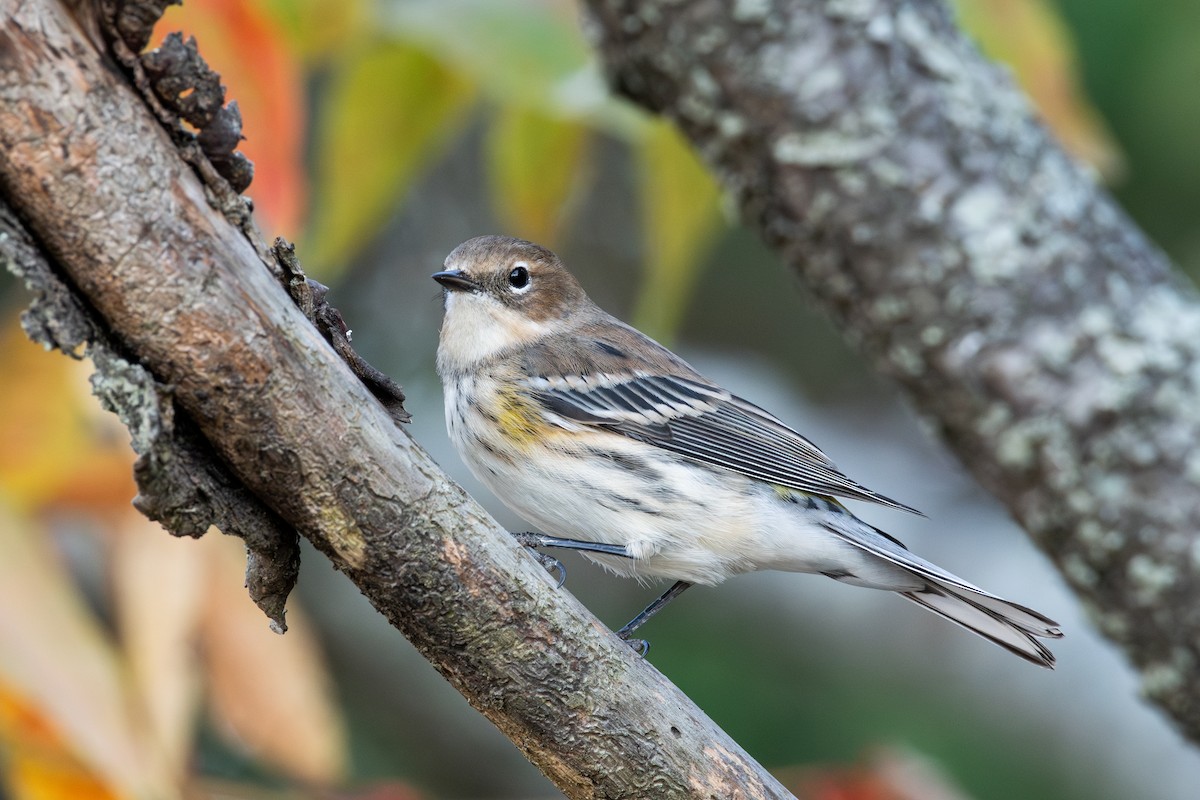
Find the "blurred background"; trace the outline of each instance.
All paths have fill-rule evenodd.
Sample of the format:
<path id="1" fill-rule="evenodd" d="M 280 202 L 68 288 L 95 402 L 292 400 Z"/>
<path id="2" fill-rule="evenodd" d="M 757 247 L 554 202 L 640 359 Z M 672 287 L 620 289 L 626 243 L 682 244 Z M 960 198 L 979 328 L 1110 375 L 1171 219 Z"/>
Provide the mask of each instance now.
<path id="1" fill-rule="evenodd" d="M 525 236 L 556 248 L 600 305 L 669 343 L 705 372 L 806 432 L 857 480 L 924 510 L 927 520 L 867 507 L 856 511 L 944 567 L 1059 619 L 1065 631 L 1056 672 L 1041 671 L 899 599 L 806 576 L 761 574 L 694 591 L 646 627 L 651 661 L 789 786 L 820 798 L 1019 798 L 1172 800 L 1197 796 L 1200 758 L 1138 694 L 1137 679 L 1120 654 L 1098 636 L 1060 578 L 994 501 L 983 494 L 805 300 L 799 286 L 751 234 L 738 226 L 708 176 L 669 127 L 607 96 L 573 0 L 189 0 L 159 27 L 191 33 L 241 108 L 256 178 L 250 189 L 263 232 L 293 238 L 308 273 L 330 285 L 362 355 L 405 385 L 414 436 L 511 530 L 525 527 L 470 478 L 446 442 L 434 360 L 441 303 L 429 276 L 458 242 L 488 231 Z M 0 698 L 0 800 L 149 797 L 433 799 L 554 798 L 557 792 L 310 548 L 289 611 L 290 633 L 277 637 L 244 594 L 240 543 L 212 531 L 200 541 L 174 539 L 133 512 L 128 433 L 88 395 L 88 364 L 45 353 L 22 338 L 17 319 L 27 297 L 9 275 L 0 279 Z M 1008 64 L 1061 139 L 1107 183 L 1133 217 L 1189 275 L 1200 271 L 1200 92 L 1200 3 L 1115 0 L 959 0 L 959 17 L 987 52 Z M 566 554 L 570 590 L 615 628 L 661 591 L 614 579 Z"/>

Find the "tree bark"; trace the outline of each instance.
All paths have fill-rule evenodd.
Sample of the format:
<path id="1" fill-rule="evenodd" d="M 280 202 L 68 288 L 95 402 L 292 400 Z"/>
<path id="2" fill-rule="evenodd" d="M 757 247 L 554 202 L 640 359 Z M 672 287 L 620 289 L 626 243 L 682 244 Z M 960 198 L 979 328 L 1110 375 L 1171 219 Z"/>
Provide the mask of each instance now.
<path id="1" fill-rule="evenodd" d="M 960 32 L 941 0 L 789 1 L 587 0 L 594 34 L 614 89 L 677 122 L 740 206 L 742 215 L 797 273 L 804 287 L 878 368 L 896 380 L 970 471 L 1001 500 L 1058 566 L 1105 634 L 1121 645 L 1141 672 L 1143 688 L 1193 741 L 1200 741 L 1200 685 L 1193 678 L 1200 656 L 1200 410 L 1200 310 L 1194 290 L 1036 119 L 1007 73 L 984 59 Z"/>
<path id="2" fill-rule="evenodd" d="M 451 482 L 354 376 L 283 291 L 259 240 L 218 212 L 220 192 L 202 181 L 120 72 L 55 0 L 0 0 L 0 194 L 17 213 L 0 215 L 0 254 L 45 288 L 61 278 L 119 351 L 138 361 L 155 378 L 150 388 L 119 370 L 99 380 L 129 388 L 122 402 L 135 411 L 152 387 L 192 421 L 222 465 L 280 519 L 310 539 L 479 711 L 486 715 L 570 798 L 784 798 L 790 795 L 678 690 L 554 583 L 460 488 Z M 88 325 L 39 325 L 69 340 Z"/>

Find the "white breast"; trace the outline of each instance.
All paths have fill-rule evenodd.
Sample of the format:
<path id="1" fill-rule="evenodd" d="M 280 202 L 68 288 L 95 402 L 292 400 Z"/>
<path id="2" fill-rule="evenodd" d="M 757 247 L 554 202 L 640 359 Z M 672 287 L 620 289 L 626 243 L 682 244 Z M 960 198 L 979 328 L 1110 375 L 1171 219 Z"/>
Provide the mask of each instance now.
<path id="1" fill-rule="evenodd" d="M 453 291 L 447 291 L 445 299 L 445 309 L 438 350 L 438 370 L 445 377 L 448 372 L 465 370 L 509 348 L 537 339 L 546 333 L 543 325 L 528 318 L 487 295 Z"/>

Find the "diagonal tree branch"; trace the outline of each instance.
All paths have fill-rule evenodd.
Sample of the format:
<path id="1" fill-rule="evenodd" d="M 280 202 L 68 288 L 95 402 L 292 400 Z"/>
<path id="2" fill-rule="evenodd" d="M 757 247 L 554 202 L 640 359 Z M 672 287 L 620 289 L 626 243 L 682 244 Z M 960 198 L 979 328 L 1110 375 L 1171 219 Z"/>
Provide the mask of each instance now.
<path id="1" fill-rule="evenodd" d="M 0 195 L 17 213 L 3 216 L 0 253 L 8 261 L 39 270 L 35 247 L 79 296 L 73 305 L 91 312 L 122 353 L 137 359 L 210 445 L 214 458 L 276 516 L 311 540 L 483 715 L 487 716 L 570 798 L 785 798 L 791 796 L 678 690 L 563 591 L 413 442 L 290 301 L 246 232 L 209 205 L 230 206 L 202 182 L 143 103 L 56 0 L 0 0 Z"/>
<path id="2" fill-rule="evenodd" d="M 858 3 L 770 0 L 758 2 L 588 0 L 596 36 L 614 89 L 677 122 L 738 202 L 745 217 L 795 270 L 808 291 L 882 371 L 896 379 L 974 475 L 1007 506 L 1058 566 L 1106 634 L 1122 645 L 1141 672 L 1144 689 L 1193 741 L 1200 741 L 1200 686 L 1192 678 L 1200 658 L 1200 408 L 1200 306 L 1194 293 L 1093 179 L 1053 141 L 1005 72 L 985 60 L 958 30 L 942 0 L 870 0 Z"/>

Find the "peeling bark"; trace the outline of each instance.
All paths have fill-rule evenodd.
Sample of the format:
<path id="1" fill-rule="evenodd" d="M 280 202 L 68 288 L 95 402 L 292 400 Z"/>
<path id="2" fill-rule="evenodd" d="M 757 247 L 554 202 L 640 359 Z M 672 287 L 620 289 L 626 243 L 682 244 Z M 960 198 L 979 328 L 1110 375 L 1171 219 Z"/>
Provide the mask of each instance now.
<path id="1" fill-rule="evenodd" d="M 588 0 L 592 30 L 615 90 L 678 124 L 738 203 L 745 218 L 796 272 L 805 288 L 879 370 L 895 379 L 969 470 L 1000 499 L 1055 562 L 1105 634 L 1121 645 L 1141 672 L 1143 689 L 1196 742 L 1200 736 L 1200 539 L 1200 309 L 1195 292 L 1080 165 L 1071 160 L 1038 121 L 1006 72 L 984 59 L 960 31 L 940 0 L 866 0 L 855 2 Z"/>

